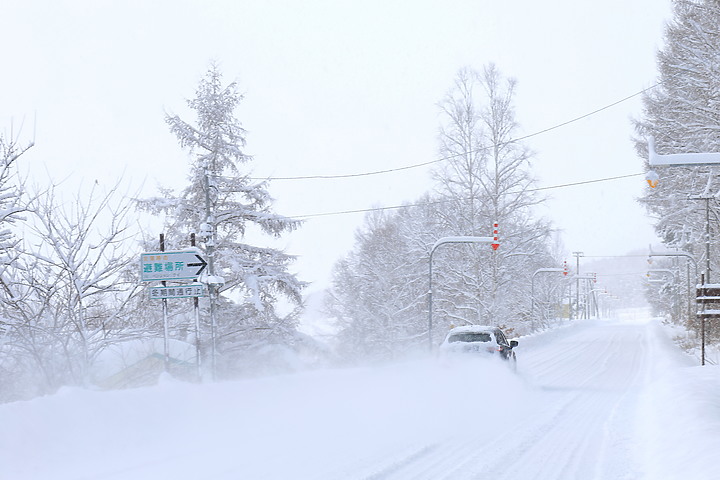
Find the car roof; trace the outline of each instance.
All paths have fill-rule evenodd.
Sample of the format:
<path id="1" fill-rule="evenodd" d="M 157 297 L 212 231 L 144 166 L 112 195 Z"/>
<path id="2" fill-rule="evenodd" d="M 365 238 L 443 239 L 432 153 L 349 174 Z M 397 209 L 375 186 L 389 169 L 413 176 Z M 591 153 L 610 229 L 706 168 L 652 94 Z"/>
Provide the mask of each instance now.
<path id="1" fill-rule="evenodd" d="M 474 325 L 468 325 L 464 326 L 456 327 L 450 330 L 449 334 L 456 333 L 473 333 L 490 332 L 495 333 L 493 332 L 499 331 L 499 328 L 494 326 Z"/>

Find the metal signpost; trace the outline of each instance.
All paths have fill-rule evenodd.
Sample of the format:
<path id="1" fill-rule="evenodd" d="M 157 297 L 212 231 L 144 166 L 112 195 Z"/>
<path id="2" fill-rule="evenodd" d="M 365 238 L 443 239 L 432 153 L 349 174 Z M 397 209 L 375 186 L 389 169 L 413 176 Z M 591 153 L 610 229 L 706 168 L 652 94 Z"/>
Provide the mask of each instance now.
<path id="1" fill-rule="evenodd" d="M 160 234 L 160 252 L 146 252 L 141 254 L 140 259 L 141 282 L 161 282 L 162 286 L 150 286 L 148 292 L 151 299 L 163 300 L 163 312 L 165 363 L 165 370 L 168 371 L 170 359 L 169 354 L 169 339 L 167 315 L 167 299 L 195 298 L 196 335 L 199 335 L 199 324 L 197 302 L 197 297 L 204 297 L 208 295 L 206 284 L 196 282 L 198 278 L 204 272 L 208 265 L 200 249 L 193 249 L 178 251 L 164 251 L 164 235 Z M 177 281 L 181 282 L 191 280 L 195 283 L 180 285 L 167 285 L 168 281 Z M 198 367 L 198 376 L 200 376 L 199 351 L 199 339 L 196 343 Z"/>

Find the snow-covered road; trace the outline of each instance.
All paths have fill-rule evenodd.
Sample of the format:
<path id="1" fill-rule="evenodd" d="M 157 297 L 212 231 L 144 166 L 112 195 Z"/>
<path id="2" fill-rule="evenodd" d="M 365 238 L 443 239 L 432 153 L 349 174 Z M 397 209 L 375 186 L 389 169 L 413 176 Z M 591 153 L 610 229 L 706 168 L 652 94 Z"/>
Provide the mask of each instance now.
<path id="1" fill-rule="evenodd" d="M 661 326 L 652 320 L 588 320 L 523 340 L 518 350 L 519 372 L 513 375 L 504 365 L 485 362 L 422 361 L 379 367 L 321 371 L 199 386 L 170 382 L 151 388 L 113 392 L 91 392 L 70 388 L 50 397 L 0 406 L 0 479 L 361 479 L 635 479 L 716 478 L 711 459 L 720 446 L 720 371 L 715 367 L 699 367 L 678 351 Z"/>

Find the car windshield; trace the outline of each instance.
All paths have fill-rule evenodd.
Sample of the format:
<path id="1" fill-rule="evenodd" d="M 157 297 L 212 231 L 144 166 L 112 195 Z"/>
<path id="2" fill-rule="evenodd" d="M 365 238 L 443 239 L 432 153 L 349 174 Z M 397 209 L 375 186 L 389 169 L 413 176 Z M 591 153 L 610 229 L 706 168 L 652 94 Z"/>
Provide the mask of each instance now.
<path id="1" fill-rule="evenodd" d="M 457 333 L 449 337 L 448 341 L 449 343 L 462 342 L 491 342 L 491 337 L 490 333 L 484 332 L 466 332 L 464 333 Z"/>

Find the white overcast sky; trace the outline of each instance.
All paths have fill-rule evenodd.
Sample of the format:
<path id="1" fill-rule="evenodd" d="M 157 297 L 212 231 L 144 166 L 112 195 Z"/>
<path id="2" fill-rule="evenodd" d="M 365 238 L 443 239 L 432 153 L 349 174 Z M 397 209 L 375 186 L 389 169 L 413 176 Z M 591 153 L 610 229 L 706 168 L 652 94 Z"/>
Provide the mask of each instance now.
<path id="1" fill-rule="evenodd" d="M 153 195 L 156 185 L 184 187 L 187 159 L 164 124 L 165 111 L 193 120 L 184 107 L 212 59 L 219 63 L 227 81 L 237 80 L 245 99 L 236 113 L 248 132 L 247 153 L 254 155 L 253 170 L 260 176 L 334 175 L 381 170 L 431 161 L 437 159 L 438 102 L 449 89 L 458 68 L 494 62 L 503 74 L 517 79 L 516 113 L 521 135 L 532 134 L 591 112 L 654 85 L 656 77 L 655 55 L 671 13 L 669 0 L 569 0 L 465 1 L 174 0 L 170 1 L 4 0 L 0 22 L 0 43 L 3 47 L 3 73 L 0 77 L 0 130 L 7 134 L 23 125 L 21 141 L 35 137 L 36 145 L 22 160 L 25 169 L 40 182 L 48 178 L 109 184 L 119 175 Z M 633 150 L 631 117 L 641 115 L 641 101 L 636 97 L 587 118 L 529 139 L 527 143 L 536 153 L 533 166 L 541 187 L 640 173 L 643 165 Z M 619 255 L 656 241 L 649 221 L 635 200 L 646 186 L 641 175 L 626 179 L 550 190 L 543 213 L 560 229 L 566 250 L 595 255 Z M 277 213 L 294 216 L 394 205 L 413 200 L 431 188 L 428 166 L 390 174 L 342 180 L 272 181 Z M 326 286 L 333 263 L 353 246 L 354 230 L 364 222 L 362 213 L 313 218 L 281 244 L 300 258 L 294 267 L 302 279 Z"/>

